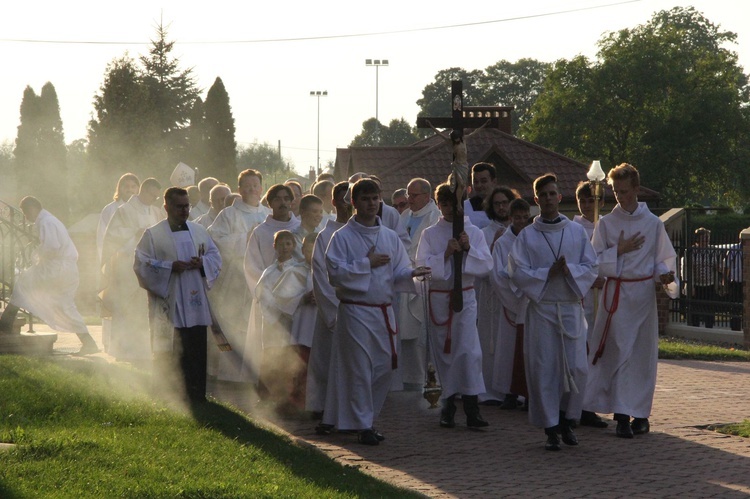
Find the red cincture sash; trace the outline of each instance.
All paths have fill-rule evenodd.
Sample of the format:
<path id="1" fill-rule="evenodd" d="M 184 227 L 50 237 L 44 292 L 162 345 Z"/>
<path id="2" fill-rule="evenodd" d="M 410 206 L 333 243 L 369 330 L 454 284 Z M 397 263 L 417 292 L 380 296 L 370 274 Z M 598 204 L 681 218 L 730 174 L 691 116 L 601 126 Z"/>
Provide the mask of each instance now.
<path id="1" fill-rule="evenodd" d="M 387 309 L 393 305 L 391 303 L 375 304 L 346 300 L 340 300 L 340 303 L 373 308 L 380 308 L 383 314 L 388 333 L 391 350 L 392 369 L 395 370 L 398 366 L 398 357 L 396 351 L 394 340 L 394 336 L 397 334 L 397 330 L 394 330 L 390 323 Z"/>
<path id="2" fill-rule="evenodd" d="M 437 326 L 441 327 L 447 325 L 447 334 L 444 346 L 444 354 L 451 354 L 451 346 L 452 342 L 451 335 L 453 312 L 454 314 L 453 308 L 449 306 L 448 317 L 444 323 L 439 323 L 435 320 L 432 309 L 431 297 L 430 296 L 429 305 L 430 320 Z M 436 293 L 450 294 L 453 290 L 444 290 L 430 289 L 429 291 L 430 295 Z M 462 292 L 475 289 L 472 285 L 468 287 L 462 288 Z"/>
<path id="3" fill-rule="evenodd" d="M 607 313 L 607 317 L 599 346 L 593 358 L 592 364 L 595 365 L 603 353 L 611 323 L 612 318 L 619 306 L 619 302 L 620 288 L 622 283 L 640 282 L 649 280 L 653 278 L 653 276 L 646 276 L 648 277 L 630 279 L 610 277 L 607 278 L 604 288 L 603 304 Z M 607 302 L 608 291 L 610 282 L 615 282 L 615 287 L 612 302 L 608 307 Z"/>

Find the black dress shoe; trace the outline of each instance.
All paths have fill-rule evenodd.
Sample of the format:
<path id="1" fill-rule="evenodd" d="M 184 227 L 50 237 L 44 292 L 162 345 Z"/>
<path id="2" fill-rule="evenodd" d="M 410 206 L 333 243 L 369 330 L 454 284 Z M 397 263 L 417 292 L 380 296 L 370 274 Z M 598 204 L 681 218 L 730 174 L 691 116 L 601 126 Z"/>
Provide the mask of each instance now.
<path id="1" fill-rule="evenodd" d="M 371 429 L 377 440 L 382 442 L 383 441 L 385 440 L 385 436 L 373 427 Z"/>
<path id="2" fill-rule="evenodd" d="M 631 428 L 630 422 L 627 420 L 621 419 L 617 421 L 616 433 L 617 437 L 623 438 L 627 438 L 632 439 L 634 436 L 633 431 Z"/>
<path id="3" fill-rule="evenodd" d="M 358 435 L 358 439 L 359 443 L 372 446 L 379 445 L 380 440 L 376 437 L 375 432 L 371 429 L 367 429 L 369 430 L 364 430 L 360 431 Z"/>
<path id="4" fill-rule="evenodd" d="M 440 426 L 446 428 L 455 428 L 455 414 L 457 409 L 454 403 L 453 396 L 443 400 L 443 406 L 441 410 Z"/>
<path id="5" fill-rule="evenodd" d="M 315 427 L 315 433 L 318 435 L 329 435 L 333 432 L 334 428 L 334 425 L 321 423 Z"/>
<path id="6" fill-rule="evenodd" d="M 569 426 L 563 426 L 561 434 L 562 440 L 566 445 L 572 445 L 570 446 L 578 445 L 578 440 L 571 427 Z"/>
<path id="7" fill-rule="evenodd" d="M 482 417 L 479 413 L 467 415 L 467 427 L 473 428 L 477 428 L 486 427 L 490 424 L 485 420 Z"/>
<path id="8" fill-rule="evenodd" d="M 588 426 L 598 428 L 607 428 L 609 424 L 600 417 L 600 416 L 593 412 L 587 411 L 583 411 L 580 420 L 580 426 Z"/>
<path id="9" fill-rule="evenodd" d="M 502 403 L 500 406 L 500 409 L 505 410 L 516 410 L 518 407 L 518 401 L 517 396 L 510 394 L 506 394 Z"/>
<path id="10" fill-rule="evenodd" d="M 503 402 L 494 399 L 491 399 L 480 402 L 479 401 L 479 405 L 484 406 L 491 406 L 489 407 L 496 406 L 502 406 Z"/>
<path id="11" fill-rule="evenodd" d="M 555 430 L 548 432 L 545 429 L 545 433 L 547 434 L 547 440 L 545 444 L 545 450 L 552 451 L 557 451 L 561 450 L 560 440 Z"/>
<path id="12" fill-rule="evenodd" d="M 648 433 L 650 430 L 650 424 L 648 418 L 634 418 L 630 426 L 631 426 L 632 433 L 637 435 L 642 434 Z"/>

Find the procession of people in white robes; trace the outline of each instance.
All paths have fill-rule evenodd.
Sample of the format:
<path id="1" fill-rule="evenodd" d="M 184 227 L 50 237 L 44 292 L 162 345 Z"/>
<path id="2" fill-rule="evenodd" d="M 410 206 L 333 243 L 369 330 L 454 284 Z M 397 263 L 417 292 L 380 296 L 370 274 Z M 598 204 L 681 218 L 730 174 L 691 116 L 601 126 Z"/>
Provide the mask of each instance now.
<path id="1" fill-rule="evenodd" d="M 676 296 L 675 253 L 661 221 L 643 203 L 627 204 L 629 192 L 616 186 L 617 206 L 595 225 L 589 217 L 537 216 L 531 226 L 479 210 L 481 195 L 464 201 L 464 232 L 455 239 L 447 201 L 441 206 L 425 179 L 414 179 L 406 190 L 410 207 L 401 214 L 381 200 L 380 181 L 360 172 L 334 187 L 328 180 L 316 189 L 332 197 L 324 202 L 291 181 L 271 187 L 263 198 L 261 173 L 247 169 L 238 176 L 239 199 L 225 208 L 231 189 L 210 178 L 210 204 L 160 205 L 161 188 L 154 178 L 143 182 L 137 195 L 118 189 L 114 200 L 102 210 L 97 231 L 98 252 L 104 276 L 101 305 L 112 314 L 112 332 L 104 340 L 107 351 L 119 360 L 165 359 L 182 370 L 189 399 L 204 400 L 207 374 L 220 382 L 242 383 L 260 395 L 270 388 L 273 401 L 319 417 L 318 434 L 353 429 L 363 444 L 376 445 L 385 438 L 373 427 L 390 391 L 423 386 L 428 362 L 434 363 L 444 403 L 439 426 L 454 427 L 455 401 L 461 399 L 470 428 L 489 425 L 478 413 L 481 400 L 516 409 L 519 395 L 528 406 L 530 423 L 551 432 L 563 430 L 563 442 L 575 445 L 571 422 L 589 411 L 625 418 L 636 434 L 647 432 L 654 391 L 658 345 L 655 283 L 662 283 L 670 296 Z M 20 275 L 11 300 L 59 330 L 87 334 L 85 323 L 71 304 L 77 282 L 75 247 L 64 242 L 59 221 L 43 209 L 35 221 L 42 241 L 36 265 Z M 508 187 L 498 187 L 493 165 L 477 163 L 477 191 L 493 193 Z M 463 307 L 458 311 L 452 306 L 454 252 L 462 253 Z M 523 338 L 524 390 L 518 394 L 513 371 L 518 365 L 521 333 Z M 291 254 L 280 257 L 274 241 L 281 235 L 291 240 Z M 194 345 L 196 326 L 207 340 L 202 347 Z M 605 285 L 598 295 L 591 289 L 598 276 Z M 185 189 L 165 191 L 182 200 Z M 205 333 L 212 325 L 219 345 Z M 187 371 L 202 370 L 204 377 L 192 378 Z M 47 290 L 39 281 L 62 283 Z M 128 173 L 119 180 L 138 184 Z M 57 278 L 47 268 L 54 259 Z M 315 207 L 308 214 L 305 200 Z M 193 356 L 179 357 L 186 348 Z"/>

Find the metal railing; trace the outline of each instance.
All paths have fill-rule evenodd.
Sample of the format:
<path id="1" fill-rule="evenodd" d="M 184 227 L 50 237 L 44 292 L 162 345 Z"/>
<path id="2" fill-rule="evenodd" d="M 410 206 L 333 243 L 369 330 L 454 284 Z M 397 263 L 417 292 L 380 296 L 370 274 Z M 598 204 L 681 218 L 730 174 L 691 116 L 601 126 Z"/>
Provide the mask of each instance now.
<path id="1" fill-rule="evenodd" d="M 680 297 L 670 302 L 670 321 L 694 326 L 741 329 L 743 311 L 742 282 L 742 248 L 738 241 L 738 234 L 729 234 L 711 233 L 710 242 L 707 246 L 699 246 L 687 220 L 688 215 L 682 231 L 672 235 L 672 243 L 677 253 L 677 274 L 680 279 L 682 288 Z"/>
<path id="2" fill-rule="evenodd" d="M 22 212 L 16 208 L 0 200 L 0 304 L 4 309 L 10 299 L 17 276 L 22 270 L 30 266 L 32 251 L 38 244 L 38 238 L 31 229 L 31 225 L 27 223 Z M 31 314 L 26 313 L 29 331 L 33 331 L 33 322 Z"/>

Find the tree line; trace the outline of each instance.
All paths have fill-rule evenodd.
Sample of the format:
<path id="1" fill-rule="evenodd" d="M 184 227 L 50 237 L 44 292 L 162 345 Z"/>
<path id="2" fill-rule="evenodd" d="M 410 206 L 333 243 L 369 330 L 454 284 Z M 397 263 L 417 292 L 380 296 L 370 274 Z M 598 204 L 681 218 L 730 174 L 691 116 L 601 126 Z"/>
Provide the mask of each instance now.
<path id="1" fill-rule="evenodd" d="M 603 35 L 595 59 L 578 56 L 549 63 L 527 58 L 512 62 L 503 59 L 481 71 L 455 67 L 439 70 L 417 101 L 420 116 L 450 116 L 450 81 L 462 79 L 466 105 L 513 105 L 512 130 L 518 136 L 585 163 L 598 158 L 605 169 L 629 161 L 641 170 L 643 184 L 661 193 L 664 205 L 716 204 L 744 209 L 750 194 L 750 86 L 735 52 L 727 47 L 738 41 L 735 33 L 721 30 L 692 7 L 678 7 L 656 13 L 647 23 Z M 127 54 L 112 61 L 106 68 L 102 85 L 94 98 L 94 112 L 85 138 L 65 146 L 56 93 L 50 82 L 37 94 L 28 86 L 23 95 L 17 139 L 14 148 L 0 147 L 0 173 L 15 170 L 20 192 L 38 195 L 63 215 L 98 211 L 110 194 L 106 189 L 83 198 L 68 198 L 66 184 L 72 193 L 89 184 L 112 186 L 123 171 L 166 179 L 179 160 L 199 169 L 200 177 L 235 178 L 238 168 L 255 167 L 268 173 L 291 174 L 292 169 L 268 143 L 239 149 L 235 139 L 235 127 L 228 94 L 219 76 L 202 99 L 192 68 L 182 69 L 171 53 L 174 45 L 163 26 L 158 26 L 148 54 L 133 59 Z M 409 145 L 432 132 L 417 129 L 402 117 L 384 125 L 372 117 L 363 122 L 362 130 L 352 140 L 350 146 Z"/>
<path id="2" fill-rule="evenodd" d="M 720 29 L 692 7 L 676 7 L 657 13 L 645 24 L 604 35 L 598 43 L 598 53 L 594 59 L 578 56 L 549 63 L 526 58 L 513 62 L 502 60 L 483 70 L 447 69 L 439 71 L 417 102 L 420 116 L 450 116 L 450 80 L 463 81 L 465 105 L 501 105 L 514 107 L 512 129 L 520 137 L 587 164 L 598 158 L 605 170 L 625 161 L 636 165 L 641 172 L 643 185 L 660 192 L 664 206 L 717 205 L 743 209 L 750 205 L 750 89 L 747 76 L 738 62 L 737 53 L 726 47 L 737 42 L 737 34 Z M 408 135 L 415 141 L 429 132 L 412 127 Z M 377 126 L 371 122 L 365 122 L 362 137 Z M 405 131 L 399 140 L 407 140 Z"/>

